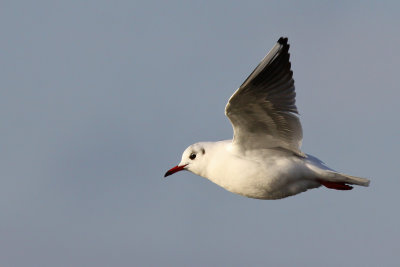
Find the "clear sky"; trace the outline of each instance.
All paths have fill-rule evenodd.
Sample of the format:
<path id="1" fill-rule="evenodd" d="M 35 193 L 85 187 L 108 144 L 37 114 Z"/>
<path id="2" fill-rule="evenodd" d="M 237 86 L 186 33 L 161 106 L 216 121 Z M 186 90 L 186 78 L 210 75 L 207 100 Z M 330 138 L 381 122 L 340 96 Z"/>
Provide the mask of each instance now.
<path id="1" fill-rule="evenodd" d="M 79 1 L 3 1 L 0 5 L 0 261 L 1 267 L 106 266 L 400 266 L 399 161 L 400 141 L 399 97 L 400 25 L 398 1 Z M 165 171 L 179 163 L 182 151 L 189 145 L 199 141 L 213 141 L 232 138 L 232 128 L 223 112 L 227 100 L 280 37 L 288 36 L 297 95 L 297 103 L 304 132 L 303 151 L 317 156 L 333 168 L 346 173 L 371 178 L 371 186 L 343 192 L 319 188 L 283 200 L 265 201 L 250 199 L 230 193 L 202 178 L 185 171 L 163 179 Z"/>

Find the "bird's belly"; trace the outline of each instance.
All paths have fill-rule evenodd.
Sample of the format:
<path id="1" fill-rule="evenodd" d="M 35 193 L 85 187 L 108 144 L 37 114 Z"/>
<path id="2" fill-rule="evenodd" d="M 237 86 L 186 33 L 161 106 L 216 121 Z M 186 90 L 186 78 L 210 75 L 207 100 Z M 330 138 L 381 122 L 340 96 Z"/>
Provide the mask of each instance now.
<path id="1" fill-rule="evenodd" d="M 213 172 L 215 177 L 206 177 L 210 180 L 229 191 L 246 197 L 260 199 L 278 199 L 297 194 L 305 191 L 310 188 L 318 187 L 320 185 L 314 179 L 310 179 L 309 171 L 302 165 L 289 161 L 279 161 L 274 160 L 261 163 L 257 162 L 250 162 L 246 161 L 245 163 L 237 162 L 228 168 L 223 166 Z"/>

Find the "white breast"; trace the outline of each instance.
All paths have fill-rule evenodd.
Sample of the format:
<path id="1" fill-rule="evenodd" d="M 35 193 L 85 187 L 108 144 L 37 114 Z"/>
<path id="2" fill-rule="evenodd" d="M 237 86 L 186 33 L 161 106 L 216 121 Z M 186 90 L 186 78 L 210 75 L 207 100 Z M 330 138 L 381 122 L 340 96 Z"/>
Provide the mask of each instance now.
<path id="1" fill-rule="evenodd" d="M 288 156 L 288 152 L 276 150 L 267 149 L 247 151 L 246 154 L 241 154 L 233 147 L 230 141 L 216 142 L 215 148 L 210 151 L 207 167 L 204 172 L 200 175 L 204 177 L 231 192 L 252 198 L 271 199 L 281 198 L 299 193 L 311 188 L 320 186 L 311 179 L 305 178 L 311 175 L 310 171 L 305 166 L 301 158 L 294 156 Z"/>

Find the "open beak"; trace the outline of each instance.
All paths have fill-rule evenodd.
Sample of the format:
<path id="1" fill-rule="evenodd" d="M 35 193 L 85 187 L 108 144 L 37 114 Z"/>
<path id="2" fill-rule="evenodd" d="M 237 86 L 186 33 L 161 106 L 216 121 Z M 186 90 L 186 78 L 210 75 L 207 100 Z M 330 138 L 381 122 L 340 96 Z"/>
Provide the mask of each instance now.
<path id="1" fill-rule="evenodd" d="M 176 166 L 172 168 L 165 173 L 164 177 L 166 177 L 180 171 L 185 169 L 185 167 L 189 164 L 187 164 L 180 166 Z"/>

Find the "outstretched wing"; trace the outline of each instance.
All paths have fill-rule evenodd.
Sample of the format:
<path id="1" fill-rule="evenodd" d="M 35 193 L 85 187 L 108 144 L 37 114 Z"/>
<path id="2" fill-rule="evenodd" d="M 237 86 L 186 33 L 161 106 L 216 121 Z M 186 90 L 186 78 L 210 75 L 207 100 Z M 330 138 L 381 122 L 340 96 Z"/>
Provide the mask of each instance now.
<path id="1" fill-rule="evenodd" d="M 299 155 L 304 156 L 300 149 L 302 138 L 302 130 L 295 101 L 296 96 L 293 77 L 293 73 L 291 68 L 288 39 L 281 37 L 276 44 L 255 69 L 235 93 L 231 96 L 225 109 L 225 113 L 231 122 L 233 127 L 234 135 L 233 143 L 245 150 L 264 148 L 282 147 L 290 150 Z"/>

